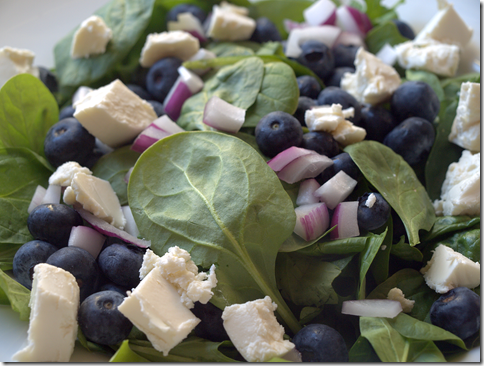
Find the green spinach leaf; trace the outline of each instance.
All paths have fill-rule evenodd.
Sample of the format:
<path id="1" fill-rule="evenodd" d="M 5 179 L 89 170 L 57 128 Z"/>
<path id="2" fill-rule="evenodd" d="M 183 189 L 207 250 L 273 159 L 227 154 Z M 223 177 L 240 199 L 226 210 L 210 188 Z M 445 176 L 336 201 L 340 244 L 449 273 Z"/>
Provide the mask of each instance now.
<path id="1" fill-rule="evenodd" d="M 368 51 L 374 54 L 378 53 L 383 46 L 388 43 L 392 46 L 408 41 L 409 39 L 401 35 L 396 26 L 392 21 L 385 21 L 372 29 L 366 34 L 365 42 L 368 48 Z"/>
<path id="2" fill-rule="evenodd" d="M 431 258 L 433 250 L 435 250 L 438 245 L 443 244 L 451 248 L 455 251 L 460 253 L 475 262 L 480 262 L 481 258 L 480 229 L 473 229 L 475 230 L 462 231 L 456 233 L 450 237 L 444 240 L 437 241 L 431 245 L 427 245 L 423 253 L 424 257 L 424 264 Z"/>
<path id="3" fill-rule="evenodd" d="M 367 237 L 365 248 L 360 254 L 360 268 L 359 289 L 358 298 L 363 300 L 366 296 L 365 289 L 365 282 L 366 275 L 371 265 L 382 245 L 387 234 L 388 228 L 382 234 L 378 235 L 370 233 Z"/>
<path id="4" fill-rule="evenodd" d="M 15 254 L 19 248 L 19 244 L 2 244 L 0 247 L 0 269 L 4 271 L 13 269 L 13 258 Z"/>
<path id="5" fill-rule="evenodd" d="M 5 296 L 0 296 L 0 299 L 2 299 L 2 305 L 10 305 L 13 310 L 18 313 L 20 320 L 27 321 L 29 320 L 30 312 L 29 304 L 30 298 L 30 291 L 26 288 L 13 279 L 1 270 L 0 271 L 0 290 Z M 6 296 L 9 302 L 4 302 Z"/>
<path id="6" fill-rule="evenodd" d="M 366 6 L 366 13 L 370 19 L 370 20 L 374 25 L 385 21 L 398 18 L 398 17 L 395 11 L 396 7 L 404 2 L 404 0 L 400 0 L 394 4 L 391 8 L 387 8 L 387 7 L 383 5 L 381 0 L 365 0 Z"/>
<path id="7" fill-rule="evenodd" d="M 305 248 L 298 250 L 300 253 L 311 256 L 320 256 L 326 254 L 342 254 L 342 255 L 358 253 L 363 251 L 366 247 L 367 239 L 366 237 L 355 237 L 353 238 L 342 239 L 332 240 L 323 240 Z"/>
<path id="8" fill-rule="evenodd" d="M 399 258 L 409 261 L 416 261 L 421 262 L 423 258 L 423 255 L 419 249 L 413 246 L 411 246 L 403 240 L 399 240 L 401 241 L 391 246 L 391 254 Z"/>
<path id="9" fill-rule="evenodd" d="M 124 362 L 128 363 L 147 362 L 151 362 L 151 361 L 139 355 L 132 350 L 129 345 L 129 340 L 124 340 L 121 345 L 116 352 L 111 358 L 109 362 Z"/>
<path id="10" fill-rule="evenodd" d="M 439 216 L 436 220 L 434 225 L 424 238 L 425 241 L 429 241 L 436 238 L 440 238 L 447 234 L 452 232 L 464 230 L 469 229 L 476 225 L 480 224 L 480 217 L 478 216 L 470 217 L 472 216 Z"/>
<path id="11" fill-rule="evenodd" d="M 207 49 L 215 54 L 219 58 L 231 57 L 244 56 L 253 56 L 255 53 L 254 49 L 246 46 L 237 42 L 213 42 L 208 44 Z"/>
<path id="12" fill-rule="evenodd" d="M 378 356 L 375 352 L 370 342 L 365 338 L 360 335 L 357 340 L 349 350 L 349 362 L 371 362 L 375 363 L 377 362 L 381 362 Z"/>

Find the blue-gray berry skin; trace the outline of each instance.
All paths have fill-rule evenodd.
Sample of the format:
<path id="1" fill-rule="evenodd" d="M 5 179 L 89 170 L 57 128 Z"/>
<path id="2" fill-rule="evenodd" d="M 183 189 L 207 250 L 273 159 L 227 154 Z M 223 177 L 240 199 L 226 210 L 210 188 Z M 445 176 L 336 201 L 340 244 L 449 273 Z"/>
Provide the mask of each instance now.
<path id="1" fill-rule="evenodd" d="M 296 110 L 293 115 L 296 119 L 300 122 L 301 126 L 306 126 L 305 117 L 305 115 L 306 111 L 317 105 L 315 100 L 308 97 L 302 96 L 300 96 L 298 100 L 298 105 Z"/>
<path id="2" fill-rule="evenodd" d="M 307 67 L 315 73 L 319 78 L 323 80 L 329 76 L 333 72 L 334 68 L 334 59 L 332 51 L 328 46 L 321 42 L 314 40 L 310 40 L 300 44 L 301 52 L 297 59 L 300 64 Z"/>
<path id="3" fill-rule="evenodd" d="M 130 90 L 142 99 L 146 100 L 147 101 L 153 99 L 153 98 L 149 92 L 144 88 L 136 84 L 127 84 L 128 89 Z"/>
<path id="4" fill-rule="evenodd" d="M 317 181 L 322 185 L 330 179 L 339 172 L 343 171 L 353 179 L 358 180 L 361 174 L 360 170 L 354 162 L 349 154 L 345 152 L 342 152 L 337 155 L 332 157 L 333 164 L 324 170 L 321 174 L 316 177 Z"/>
<path id="5" fill-rule="evenodd" d="M 86 298 L 80 305 L 78 315 L 78 320 L 79 326 L 82 332 L 87 339 L 98 344 L 105 345 L 115 345 L 121 342 L 127 338 L 133 326 L 129 319 L 124 316 L 118 309 L 119 305 L 123 302 L 124 296 L 115 291 L 101 291 L 93 294 Z"/>
<path id="6" fill-rule="evenodd" d="M 367 133 L 365 140 L 374 140 L 379 142 L 383 142 L 385 136 L 393 130 L 398 124 L 398 122 L 390 111 L 380 106 L 364 105 L 361 111 L 361 117 L 358 126 L 364 128 Z"/>
<path id="7" fill-rule="evenodd" d="M 278 42 L 283 41 L 279 31 L 273 22 L 266 17 L 260 17 L 256 19 L 256 27 L 250 39 L 250 40 L 255 42 L 262 43 L 273 41 L 274 42 Z"/>
<path id="8" fill-rule="evenodd" d="M 73 117 L 75 112 L 75 108 L 71 105 L 68 105 L 61 109 L 59 113 L 59 121 L 71 117 Z"/>
<path id="9" fill-rule="evenodd" d="M 321 87 L 318 81 L 312 76 L 308 75 L 305 75 L 297 77 L 297 82 L 300 94 L 300 97 L 307 97 L 312 99 L 316 99 L 321 91 Z"/>
<path id="10" fill-rule="evenodd" d="M 147 101 L 153 108 L 158 118 L 165 114 L 163 104 L 155 100 L 147 100 Z"/>
<path id="11" fill-rule="evenodd" d="M 387 202 L 379 193 L 373 192 L 368 192 L 358 198 L 358 206 L 357 217 L 358 225 L 361 231 L 366 230 L 370 231 L 378 229 L 386 223 L 391 213 L 391 207 Z M 375 202 L 371 205 L 366 204 L 368 198 L 372 193 L 375 197 Z"/>
<path id="12" fill-rule="evenodd" d="M 194 16 L 199 19 L 200 23 L 204 23 L 207 17 L 207 15 L 205 11 L 196 5 L 187 3 L 183 3 L 173 7 L 168 12 L 166 16 L 166 22 L 171 21 L 178 21 L 178 15 L 182 13 L 190 13 Z"/>
<path id="13" fill-rule="evenodd" d="M 327 87 L 331 86 L 340 88 L 339 87 L 341 86 L 341 81 L 344 76 L 344 74 L 349 73 L 354 73 L 356 68 L 352 67 L 336 67 L 333 72 L 329 77 L 324 80 L 324 82 Z"/>
<path id="14" fill-rule="evenodd" d="M 438 115 L 440 108 L 440 102 L 437 95 L 431 87 L 427 83 L 420 81 L 406 81 L 399 86 L 392 95 L 390 102 L 390 110 L 398 122 L 401 122 L 411 117 L 418 117 L 423 118 L 432 123 Z"/>
<path id="15" fill-rule="evenodd" d="M 47 242 L 39 240 L 32 240 L 22 245 L 15 254 L 13 260 L 13 273 L 14 277 L 17 281 L 28 289 L 32 289 L 33 271 L 36 264 L 45 263 L 49 256 L 59 249 L 57 247 Z"/>
<path id="16" fill-rule="evenodd" d="M 353 45 L 346 45 L 340 44 L 335 46 L 332 50 L 334 58 L 335 67 L 355 67 L 354 64 L 355 59 L 359 46 Z"/>
<path id="17" fill-rule="evenodd" d="M 333 137 L 331 133 L 324 131 L 311 131 L 304 134 L 302 144 L 301 142 L 301 147 L 306 149 L 315 151 L 320 154 L 328 157 L 332 158 L 340 153 L 340 149 L 338 143 Z"/>
<path id="18" fill-rule="evenodd" d="M 197 301 L 192 309 L 190 309 L 195 316 L 202 321 L 195 327 L 194 332 L 196 336 L 207 339 L 214 342 L 221 342 L 229 339 L 228 335 L 223 325 L 222 310 L 209 302 L 207 304 L 203 304 Z"/>
<path id="19" fill-rule="evenodd" d="M 38 68 L 39 74 L 39 78 L 49 90 L 52 94 L 56 93 L 58 90 L 58 84 L 56 76 L 48 69 L 44 67 L 40 66 Z"/>
<path id="20" fill-rule="evenodd" d="M 344 90 L 338 87 L 332 86 L 328 86 L 322 90 L 317 99 L 318 105 L 324 105 L 341 104 L 343 109 L 354 108 L 354 116 L 347 119 L 357 125 L 361 117 L 361 104 L 350 94 Z"/>
<path id="21" fill-rule="evenodd" d="M 480 296 L 471 290 L 465 287 L 457 287 L 444 294 L 432 304 L 430 311 L 430 319 L 432 324 L 442 328 L 454 334 L 462 339 L 466 339 L 478 332 L 480 328 Z"/>
<path id="22" fill-rule="evenodd" d="M 302 361 L 305 362 L 349 362 L 349 354 L 344 340 L 340 333 L 328 326 L 323 324 L 310 324 L 302 328 L 293 338 L 291 342 L 295 344 L 295 348 L 301 353 Z"/>
<path id="23" fill-rule="evenodd" d="M 158 61 L 150 67 L 146 77 L 146 88 L 153 99 L 161 103 L 163 103 L 167 95 L 179 76 L 178 72 L 178 68 L 182 65 L 182 61 L 178 58 L 174 57 L 167 57 Z"/>
<path id="24" fill-rule="evenodd" d="M 411 40 L 415 39 L 415 34 L 413 30 L 409 25 L 409 24 L 398 19 L 392 19 L 393 23 L 396 25 L 398 30 L 401 35 Z"/>

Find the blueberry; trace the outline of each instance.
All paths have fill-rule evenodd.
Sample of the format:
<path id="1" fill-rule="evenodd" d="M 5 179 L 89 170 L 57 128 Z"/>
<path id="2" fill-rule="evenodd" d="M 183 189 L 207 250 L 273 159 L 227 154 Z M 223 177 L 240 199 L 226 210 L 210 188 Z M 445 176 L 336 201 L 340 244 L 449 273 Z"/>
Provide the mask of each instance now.
<path id="1" fill-rule="evenodd" d="M 142 66 L 138 64 L 135 70 L 132 71 L 130 75 L 130 83 L 138 85 L 145 89 L 146 89 L 146 77 L 149 70 L 149 68 L 143 67 Z"/>
<path id="2" fill-rule="evenodd" d="M 108 282 L 99 287 L 99 292 L 102 291 L 114 291 L 124 296 L 127 296 L 127 292 L 128 290 L 130 291 L 131 289 L 121 287 L 111 282 Z"/>
<path id="3" fill-rule="evenodd" d="M 146 76 L 146 88 L 153 98 L 150 98 L 162 103 L 179 76 L 178 72 L 178 68 L 182 65 L 182 61 L 178 58 L 174 57 L 167 57 L 158 61 L 151 66 Z"/>
<path id="4" fill-rule="evenodd" d="M 398 124 L 392 113 L 388 110 L 380 106 L 363 105 L 361 112 L 361 119 L 357 125 L 365 129 L 367 133 L 366 138 L 368 140 L 374 140 L 379 142 L 383 142 L 385 136 L 395 128 Z"/>
<path id="5" fill-rule="evenodd" d="M 207 17 L 207 15 L 204 10 L 197 6 L 192 4 L 185 3 L 172 7 L 168 12 L 166 16 L 166 22 L 171 21 L 178 21 L 178 14 L 185 13 L 190 13 L 194 16 L 199 19 L 201 24 L 203 24 Z"/>
<path id="6" fill-rule="evenodd" d="M 410 117 L 396 127 L 384 138 L 383 143 L 401 156 L 409 165 L 414 166 L 427 158 L 435 139 L 435 130 L 431 123 L 427 120 L 417 117 Z"/>
<path id="7" fill-rule="evenodd" d="M 359 102 L 350 94 L 344 90 L 338 87 L 330 86 L 322 90 L 317 99 L 318 105 L 324 105 L 341 104 L 343 109 L 346 109 L 352 107 L 354 108 L 354 117 L 353 117 L 347 119 L 355 124 L 359 124 L 358 123 L 361 117 L 361 106 Z"/>
<path id="8" fill-rule="evenodd" d="M 276 111 L 268 114 L 259 121 L 255 129 L 255 135 L 257 144 L 262 153 L 268 157 L 273 157 L 287 148 L 300 145 L 302 141 L 303 135 L 302 127 L 299 121 L 293 116 L 287 113 L 280 111 Z"/>
<path id="9" fill-rule="evenodd" d="M 307 97 L 312 99 L 316 99 L 321 91 L 321 87 L 318 81 L 313 77 L 309 75 L 305 75 L 297 77 L 297 82 L 300 94 L 300 96 Z"/>
<path id="10" fill-rule="evenodd" d="M 56 76 L 49 70 L 43 67 L 39 66 L 38 68 L 39 72 L 39 78 L 49 90 L 52 93 L 56 93 L 58 90 L 58 84 Z"/>
<path id="11" fill-rule="evenodd" d="M 127 84 L 126 86 L 134 93 L 142 99 L 147 100 L 145 101 L 153 99 L 149 92 L 144 88 L 138 85 L 134 84 Z"/>
<path id="12" fill-rule="evenodd" d="M 358 198 L 358 204 L 357 219 L 360 230 L 367 230 L 369 231 L 377 229 L 384 225 L 388 220 L 391 213 L 391 208 L 387 201 L 378 193 L 368 192 Z M 368 201 L 370 194 L 374 196 L 375 200 L 374 202 Z"/>
<path id="13" fill-rule="evenodd" d="M 119 305 L 123 302 L 124 296 L 114 291 L 101 291 L 93 294 L 88 297 L 81 303 L 78 313 L 78 323 L 82 332 L 87 339 L 98 344 L 105 345 L 114 345 L 119 343 L 126 339 L 131 331 L 133 324 L 118 309 Z"/>
<path id="14" fill-rule="evenodd" d="M 298 105 L 296 110 L 294 113 L 294 117 L 300 122 L 301 126 L 306 126 L 305 117 L 305 112 L 315 106 L 316 106 L 316 102 L 315 100 L 308 97 L 302 96 L 298 98 Z"/>
<path id="15" fill-rule="evenodd" d="M 349 354 L 344 340 L 340 333 L 328 326 L 323 324 L 310 324 L 302 328 L 293 338 L 291 342 L 295 344 L 295 348 L 301 353 L 302 361 L 305 362 L 349 362 Z"/>
<path id="16" fill-rule="evenodd" d="M 60 110 L 59 115 L 59 121 L 71 117 L 73 117 L 75 112 L 75 108 L 71 105 L 68 105 Z"/>
<path id="17" fill-rule="evenodd" d="M 27 222 L 27 227 L 31 234 L 35 239 L 45 241 L 54 245 L 59 248 L 67 246 L 71 230 L 73 226 L 81 226 L 83 221 L 79 213 L 69 206 L 62 204 L 41 204 L 33 209 L 29 215 Z"/>
<path id="18" fill-rule="evenodd" d="M 57 247 L 47 242 L 39 240 L 33 240 L 22 245 L 15 254 L 13 260 L 13 275 L 18 282 L 27 288 L 31 290 L 32 282 L 33 270 L 36 264 L 44 263 L 50 255 L 57 251 Z"/>
<path id="19" fill-rule="evenodd" d="M 196 336 L 207 339 L 214 342 L 221 342 L 229 339 L 228 335 L 223 325 L 222 314 L 222 310 L 209 302 L 206 305 L 199 302 L 195 302 L 194 306 L 191 310 L 194 315 L 202 321 L 195 327 L 194 332 Z"/>
<path id="20" fill-rule="evenodd" d="M 266 17 L 260 17 L 256 19 L 256 27 L 250 39 L 252 41 L 260 43 L 266 43 L 264 42 L 274 41 L 278 42 L 283 41 L 279 31 L 273 22 Z"/>
<path id="21" fill-rule="evenodd" d="M 313 150 L 320 154 L 331 158 L 335 156 L 340 153 L 340 149 L 338 143 L 333 137 L 331 133 L 323 131 L 313 131 L 304 134 L 302 144 L 301 142 L 301 147 L 309 150 Z"/>
<path id="22" fill-rule="evenodd" d="M 154 110 L 158 118 L 165 114 L 164 108 L 163 104 L 155 100 L 147 100 L 148 103 L 150 103 Z"/>
<path id="23" fill-rule="evenodd" d="M 300 45 L 301 53 L 297 59 L 298 62 L 304 66 L 308 67 L 311 70 L 319 77 L 324 80 L 326 78 L 333 72 L 334 66 L 334 59 L 333 54 L 331 50 L 328 46 L 321 42 L 314 40 L 310 40 L 305 42 Z"/>
<path id="24" fill-rule="evenodd" d="M 349 154 L 344 152 L 332 157 L 333 165 L 327 168 L 316 178 L 320 184 L 323 184 L 330 179 L 340 171 L 343 171 L 347 174 L 353 179 L 358 180 L 360 175 L 360 170 L 351 158 Z"/>
<path id="25" fill-rule="evenodd" d="M 430 319 L 432 324 L 442 328 L 454 334 L 462 339 L 466 339 L 480 330 L 480 296 L 468 288 L 464 287 L 457 287 L 439 297 L 432 305 L 430 311 Z"/>
<path id="26" fill-rule="evenodd" d="M 98 260 L 101 270 L 107 278 L 115 284 L 130 289 L 134 288 L 140 283 L 139 275 L 139 271 L 141 267 L 143 259 L 144 251 L 140 248 L 134 245 L 112 244 L 101 251 Z"/>
<path id="27" fill-rule="evenodd" d="M 420 117 L 432 122 L 433 122 L 439 113 L 440 105 L 439 99 L 434 91 L 427 83 L 419 81 L 406 81 L 399 86 L 392 95 L 390 103 L 391 111 L 399 123 L 410 117 Z"/>
<path id="28" fill-rule="evenodd" d="M 337 87 L 339 88 L 341 84 L 341 81 L 345 73 L 354 73 L 356 68 L 352 67 L 336 67 L 333 72 L 329 77 L 324 80 L 324 82 L 327 87 L 332 86 Z"/>
<path id="29" fill-rule="evenodd" d="M 80 302 L 96 291 L 99 279 L 99 268 L 93 256 L 85 250 L 81 248 L 73 246 L 68 246 L 58 250 L 47 259 L 46 263 L 63 269 L 71 273 L 76 279 L 80 289 Z"/>
<path id="30" fill-rule="evenodd" d="M 84 167 L 95 146 L 95 137 L 88 132 L 80 123 L 77 119 L 71 117 L 62 120 L 53 125 L 49 130 L 44 141 L 44 152 L 50 164 L 56 168 L 68 161 L 75 161 Z"/>
<path id="31" fill-rule="evenodd" d="M 402 36 L 412 40 L 415 38 L 415 34 L 412 28 L 406 23 L 402 21 L 397 19 L 392 19 L 393 23 L 396 25 L 399 32 Z"/>
<path id="32" fill-rule="evenodd" d="M 332 50 L 334 58 L 334 63 L 335 67 L 350 67 L 354 68 L 354 63 L 355 59 L 359 46 L 353 45 L 349 45 L 337 44 Z"/>

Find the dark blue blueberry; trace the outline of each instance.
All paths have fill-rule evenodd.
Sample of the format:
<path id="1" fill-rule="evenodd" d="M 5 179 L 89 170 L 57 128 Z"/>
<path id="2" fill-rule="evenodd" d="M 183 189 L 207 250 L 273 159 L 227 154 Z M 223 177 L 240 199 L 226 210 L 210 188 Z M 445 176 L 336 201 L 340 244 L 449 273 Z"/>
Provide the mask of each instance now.
<path id="1" fill-rule="evenodd" d="M 302 328 L 293 338 L 291 342 L 295 344 L 295 348 L 301 353 L 302 361 L 305 362 L 349 362 L 349 354 L 344 340 L 340 333 L 328 326 L 323 324 L 310 324 Z"/>
<path id="2" fill-rule="evenodd" d="M 75 277 L 80 289 L 80 302 L 96 291 L 99 279 L 99 268 L 93 256 L 85 250 L 81 248 L 73 246 L 68 246 L 58 250 L 47 259 L 46 263 L 63 269 L 71 273 Z"/>
<path id="3" fill-rule="evenodd" d="M 386 135 L 395 128 L 398 124 L 392 113 L 388 110 L 380 106 L 363 105 L 361 112 L 361 119 L 357 125 L 365 129 L 367 133 L 366 138 L 368 140 L 374 140 L 382 143 Z"/>
<path id="4" fill-rule="evenodd" d="M 352 159 L 348 153 L 344 152 L 332 157 L 333 164 L 327 168 L 316 178 L 320 184 L 324 184 L 326 182 L 330 179 L 340 171 L 343 171 L 353 179 L 358 180 L 361 173 L 359 169 Z"/>
<path id="5" fill-rule="evenodd" d="M 182 65 L 182 61 L 178 58 L 174 57 L 167 57 L 158 61 L 150 67 L 146 77 L 146 88 L 153 98 L 150 98 L 162 103 L 179 76 L 178 72 L 178 68 Z"/>
<path id="6" fill-rule="evenodd" d="M 163 104 L 157 101 L 153 100 L 147 100 L 148 103 L 150 103 L 154 110 L 157 116 L 160 117 L 165 114 Z"/>
<path id="7" fill-rule="evenodd" d="M 44 141 L 44 151 L 47 159 L 52 166 L 56 168 L 68 161 L 77 161 L 80 165 L 85 166 L 95 146 L 95 137 L 88 132 L 80 123 L 77 119 L 70 117 L 62 120 L 53 125 L 49 130 Z"/>
<path id="8" fill-rule="evenodd" d="M 101 251 L 98 260 L 101 270 L 107 278 L 115 284 L 130 289 L 134 288 L 140 283 L 139 272 L 143 260 L 144 250 L 134 245 L 112 244 Z"/>
<path id="9" fill-rule="evenodd" d="M 52 93 L 56 93 L 58 90 L 58 84 L 56 76 L 49 70 L 43 67 L 39 66 L 38 68 L 39 72 L 39 78 L 49 90 Z"/>
<path id="10" fill-rule="evenodd" d="M 133 92 L 142 99 L 147 100 L 145 101 L 153 99 L 149 92 L 147 90 L 140 86 L 135 84 L 127 84 L 126 86 Z"/>
<path id="11" fill-rule="evenodd" d="M 339 88 L 341 84 L 341 81 L 345 73 L 354 73 L 356 68 L 352 67 L 336 67 L 333 72 L 328 78 L 324 80 L 324 82 L 327 87 L 332 86 L 337 87 Z"/>
<path id="12" fill-rule="evenodd" d="M 127 292 L 128 290 L 131 291 L 131 289 L 125 288 L 123 288 L 111 282 L 108 282 L 99 287 L 99 292 L 102 291 L 115 291 L 119 293 L 124 296 L 127 296 Z"/>
<path id="13" fill-rule="evenodd" d="M 255 135 L 257 144 L 262 153 L 268 157 L 273 157 L 287 148 L 300 145 L 302 141 L 303 135 L 302 127 L 299 121 L 293 116 L 287 113 L 279 111 L 275 111 L 268 114 L 259 121 L 255 129 Z"/>
<path id="14" fill-rule="evenodd" d="M 27 222 L 27 227 L 31 234 L 35 239 L 45 241 L 59 248 L 67 246 L 71 230 L 73 226 L 81 226 L 83 221 L 79 213 L 69 206 L 62 204 L 41 204 L 33 209 L 29 215 Z"/>
<path id="15" fill-rule="evenodd" d="M 308 67 L 311 70 L 320 78 L 324 80 L 333 72 L 334 68 L 334 59 L 332 51 L 328 46 L 321 42 L 314 40 L 310 40 L 305 42 L 300 45 L 301 53 L 297 59 L 298 62 L 304 66 Z"/>
<path id="16" fill-rule="evenodd" d="M 298 98 L 298 105 L 296 110 L 294 114 L 294 117 L 300 122 L 301 126 L 306 126 L 305 117 L 305 112 L 315 106 L 316 106 L 316 102 L 315 100 L 308 97 L 302 96 Z"/>
<path id="17" fill-rule="evenodd" d="M 357 215 L 358 225 L 361 230 L 367 230 L 369 231 L 377 229 L 384 225 L 388 220 L 391 213 L 391 207 L 383 197 L 378 193 L 368 192 L 358 198 L 358 210 Z M 375 202 L 367 205 L 368 198 L 372 193 L 375 197 Z"/>
<path id="18" fill-rule="evenodd" d="M 40 263 L 45 263 L 49 256 L 59 249 L 55 246 L 47 242 L 39 240 L 33 240 L 22 245 L 15 254 L 13 260 L 13 275 L 18 282 L 27 288 L 31 290 L 32 282 L 33 270 L 35 266 Z"/>
<path id="19" fill-rule="evenodd" d="M 178 21 L 178 14 L 185 13 L 190 13 L 194 16 L 199 19 L 201 24 L 203 24 L 207 17 L 206 12 L 199 7 L 195 5 L 187 3 L 183 3 L 173 7 L 168 12 L 166 16 L 166 22 L 171 21 Z"/>
<path id="20" fill-rule="evenodd" d="M 71 117 L 73 117 L 75 112 L 75 108 L 71 105 L 68 105 L 60 110 L 59 115 L 59 121 Z"/>
<path id="21" fill-rule="evenodd" d="M 278 42 L 283 41 L 279 31 L 273 22 L 266 17 L 260 17 L 256 19 L 256 27 L 250 39 L 252 41 L 260 43 L 266 43 L 264 42 L 274 41 Z"/>
<path id="22" fill-rule="evenodd" d="M 406 23 L 402 21 L 397 19 L 392 19 L 393 23 L 396 25 L 399 32 L 402 36 L 412 40 L 415 38 L 415 34 L 412 28 Z"/>
<path id="23" fill-rule="evenodd" d="M 223 325 L 222 314 L 222 310 L 209 302 L 207 304 L 203 304 L 197 301 L 192 309 L 190 309 L 195 316 L 202 321 L 195 327 L 194 332 L 196 336 L 215 342 L 221 342 L 229 339 L 228 335 Z"/>
<path id="24" fill-rule="evenodd" d="M 334 63 L 335 67 L 350 67 L 354 68 L 354 62 L 357 52 L 360 47 L 355 45 L 348 45 L 338 44 L 332 49 L 334 57 Z"/>
<path id="25" fill-rule="evenodd" d="M 432 304 L 430 311 L 430 319 L 432 324 L 442 328 L 452 333 L 462 339 L 468 338 L 480 330 L 480 296 L 471 290 L 465 287 L 457 287 L 444 294 Z"/>
<path id="26" fill-rule="evenodd" d="M 434 91 L 427 83 L 419 81 L 406 81 L 399 86 L 392 95 L 390 103 L 391 111 L 399 123 L 411 117 L 420 117 L 432 122 L 433 122 L 439 113 L 440 105 L 439 99 Z"/>
<path id="27" fill-rule="evenodd" d="M 309 150 L 313 150 L 320 154 L 331 158 L 335 156 L 340 153 L 340 149 L 338 143 L 333 137 L 331 133 L 323 131 L 313 131 L 304 134 L 302 144 L 301 142 L 301 147 Z"/>
<path id="28" fill-rule="evenodd" d="M 316 99 L 321 91 L 321 87 L 318 81 L 313 77 L 309 75 L 305 75 L 297 77 L 297 81 L 300 94 L 301 97 L 307 97 L 312 99 Z"/>
<path id="29" fill-rule="evenodd" d="M 123 302 L 124 296 L 115 291 L 101 291 L 93 294 L 88 297 L 81 303 L 78 313 L 78 323 L 81 330 L 84 335 L 88 340 L 101 345 L 115 345 L 121 342 L 127 338 L 133 326 L 129 319 L 124 316 L 118 309 L 119 305 Z"/>
<path id="30" fill-rule="evenodd" d="M 354 108 L 354 117 L 349 118 L 347 119 L 357 125 L 361 117 L 361 106 L 359 102 L 350 94 L 344 90 L 338 87 L 333 86 L 329 86 L 322 90 L 317 99 L 318 105 L 324 105 L 341 104 L 343 109 L 346 109 L 352 107 Z"/>
<path id="31" fill-rule="evenodd" d="M 417 117 L 411 117 L 404 121 L 387 134 L 383 141 L 384 144 L 400 155 L 409 165 L 413 166 L 423 161 L 427 158 L 435 139 L 435 131 L 433 126 L 428 120 Z"/>
<path id="32" fill-rule="evenodd" d="M 139 64 L 134 71 L 130 74 L 130 83 L 138 85 L 145 89 L 146 89 L 146 77 L 149 70 L 149 68 L 143 67 Z"/>

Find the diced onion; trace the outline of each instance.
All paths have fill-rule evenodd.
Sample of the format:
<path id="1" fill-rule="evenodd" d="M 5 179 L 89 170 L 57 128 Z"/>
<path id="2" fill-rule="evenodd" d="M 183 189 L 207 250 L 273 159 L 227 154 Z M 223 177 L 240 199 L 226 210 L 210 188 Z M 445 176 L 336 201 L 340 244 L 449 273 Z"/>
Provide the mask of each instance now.
<path id="1" fill-rule="evenodd" d="M 42 199 L 41 204 L 59 204 L 60 202 L 61 195 L 62 191 L 62 187 L 59 185 L 50 184 L 48 187 L 44 196 Z"/>
<path id="2" fill-rule="evenodd" d="M 349 201 L 347 202 L 342 202 L 337 205 L 335 210 L 334 210 L 331 222 L 331 227 L 335 227 L 330 233 L 330 239 L 342 239 L 351 237 L 355 237 L 360 235 L 357 218 L 358 205 L 358 201 Z"/>
<path id="3" fill-rule="evenodd" d="M 294 232 L 296 234 L 305 240 L 310 241 L 318 238 L 329 228 L 329 213 L 326 204 L 322 203 L 317 203 L 315 204 L 311 204 L 300 206 L 295 209 L 296 217 L 297 217 Z"/>
<path id="4" fill-rule="evenodd" d="M 203 122 L 207 125 L 221 131 L 232 133 L 237 133 L 242 126 L 245 120 L 245 110 L 231 104 L 216 96 L 212 96 L 206 104 L 204 109 Z"/>
<path id="5" fill-rule="evenodd" d="M 151 126 L 155 127 L 168 133 L 172 134 L 186 131 L 170 119 L 167 115 L 163 115 L 151 123 Z"/>
<path id="6" fill-rule="evenodd" d="M 312 26 L 301 29 L 293 29 L 289 34 L 286 46 L 285 52 L 286 56 L 296 58 L 300 55 L 302 51 L 300 45 L 305 42 L 311 40 L 316 40 L 321 42 L 325 44 L 331 48 L 342 31 L 339 27 L 334 26 L 330 25 L 325 25 L 321 26 Z"/>
<path id="7" fill-rule="evenodd" d="M 303 11 L 303 15 L 307 23 L 313 26 L 324 25 L 335 25 L 336 19 L 336 5 L 330 0 L 319 0 L 307 8 Z"/>
<path id="8" fill-rule="evenodd" d="M 325 169 L 333 164 L 333 162 L 330 158 L 316 153 L 302 156 L 294 160 L 283 168 L 277 175 L 282 180 L 290 184 L 295 183 L 301 180 L 309 178 L 313 178 L 317 176 L 325 170 Z"/>
<path id="9" fill-rule="evenodd" d="M 170 133 L 165 132 L 165 131 L 150 125 L 144 130 L 140 133 L 131 146 L 131 150 L 133 150 L 141 153 L 143 152 L 152 145 L 161 139 L 170 135 Z"/>
<path id="10" fill-rule="evenodd" d="M 304 205 L 319 203 L 319 198 L 314 195 L 314 193 L 320 186 L 316 179 L 312 178 L 305 180 L 301 183 L 299 187 L 298 196 L 296 200 L 296 205 L 300 206 Z"/>
<path id="11" fill-rule="evenodd" d="M 402 307 L 400 302 L 395 300 L 383 299 L 366 299 L 362 300 L 353 300 L 343 301 L 341 310 L 342 314 L 369 317 L 376 317 L 393 318 L 397 316 L 402 311 Z"/>
<path id="12" fill-rule="evenodd" d="M 70 238 L 69 236 L 68 246 L 74 246 L 87 250 L 95 259 L 99 254 L 105 241 L 105 236 L 93 229 L 89 227 L 85 226 L 75 226 L 71 229 Z"/>
<path id="13" fill-rule="evenodd" d="M 357 181 L 352 178 L 342 170 L 326 182 L 319 188 L 314 193 L 314 195 L 327 204 L 329 209 L 334 209 L 338 204 L 346 199 L 354 189 L 357 185 Z"/>
<path id="14" fill-rule="evenodd" d="M 135 221 L 131 210 L 129 206 L 122 206 L 121 208 L 123 213 L 126 220 L 126 223 L 124 229 L 126 232 L 135 237 L 138 237 L 140 233 L 139 232 L 137 225 Z"/>
<path id="15" fill-rule="evenodd" d="M 371 22 L 366 14 L 361 12 L 357 9 L 350 6 L 341 5 L 343 6 L 338 7 L 336 11 L 336 23 L 342 30 L 350 32 L 359 34 L 364 37 L 368 31 L 372 29 L 372 25 Z"/>
<path id="16" fill-rule="evenodd" d="M 46 193 L 46 189 L 43 187 L 39 185 L 37 186 L 28 208 L 28 213 L 29 213 L 36 207 L 41 204 L 42 200 Z"/>
<path id="17" fill-rule="evenodd" d="M 293 146 L 284 150 L 268 161 L 269 167 L 276 172 L 280 171 L 287 165 L 296 159 L 302 156 L 312 154 L 317 154 L 315 151 Z"/>

